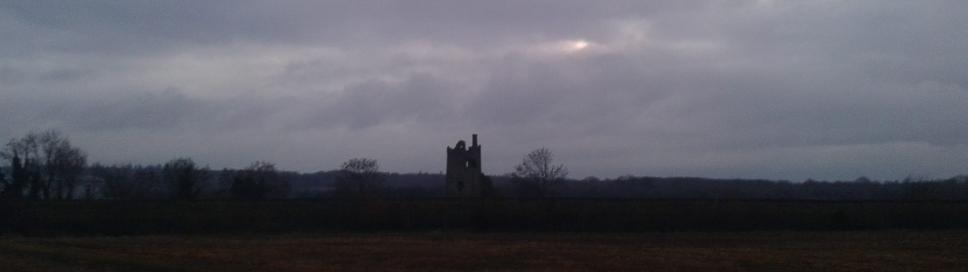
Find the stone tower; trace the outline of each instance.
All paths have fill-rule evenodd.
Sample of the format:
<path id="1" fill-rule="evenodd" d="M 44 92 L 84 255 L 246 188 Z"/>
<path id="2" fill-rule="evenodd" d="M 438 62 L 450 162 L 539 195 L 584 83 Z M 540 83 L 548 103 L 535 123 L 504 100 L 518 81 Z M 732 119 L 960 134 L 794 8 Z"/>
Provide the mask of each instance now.
<path id="1" fill-rule="evenodd" d="M 472 134 L 472 143 L 470 147 L 466 147 L 463 140 L 458 141 L 453 148 L 447 146 L 446 190 L 447 195 L 451 197 L 482 197 L 485 189 L 485 177 L 482 172 L 481 147 L 478 143 L 477 134 Z"/>

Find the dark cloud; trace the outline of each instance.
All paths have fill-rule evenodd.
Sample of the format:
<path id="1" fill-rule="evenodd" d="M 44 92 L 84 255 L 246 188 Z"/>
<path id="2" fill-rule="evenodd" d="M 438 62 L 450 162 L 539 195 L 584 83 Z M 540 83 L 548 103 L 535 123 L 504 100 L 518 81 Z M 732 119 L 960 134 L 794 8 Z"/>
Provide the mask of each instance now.
<path id="1" fill-rule="evenodd" d="M 100 103 L 96 102 L 68 113 L 66 125 L 75 126 L 82 129 L 91 130 L 146 129 L 171 129 L 176 128 L 188 121 L 193 116 L 203 115 L 203 105 L 174 90 L 168 90 L 160 93 L 147 93 L 113 99 L 113 101 Z"/>
<path id="2" fill-rule="evenodd" d="M 314 113 L 310 115 L 307 124 L 311 128 L 322 128 L 341 127 L 353 129 L 359 129 L 395 123 L 444 123 L 458 120 L 457 102 L 455 92 L 459 91 L 458 86 L 450 85 L 446 81 L 426 75 L 416 75 L 399 82 L 389 82 L 385 80 L 372 80 L 349 86 L 337 94 L 319 97 L 316 104 L 308 107 L 315 108 Z"/>
<path id="3" fill-rule="evenodd" d="M 965 173 L 968 154 L 968 106 L 967 58 L 964 45 L 968 43 L 968 6 L 960 1 L 793 1 L 771 0 L 727 1 L 271 1 L 34 1 L 3 1 L 0 10 L 0 106 L 0 136 L 9 138 L 33 129 L 59 128 L 75 136 L 96 160 L 155 162 L 174 156 L 192 155 L 217 167 L 238 167 L 259 159 L 275 160 L 283 167 L 307 171 L 333 168 L 348 157 L 374 156 L 392 171 L 441 171 L 443 146 L 475 132 L 482 134 L 488 173 L 506 173 L 530 148 L 550 147 L 576 176 L 624 174 L 786 178 L 902 178 L 907 175 L 944 176 Z"/>

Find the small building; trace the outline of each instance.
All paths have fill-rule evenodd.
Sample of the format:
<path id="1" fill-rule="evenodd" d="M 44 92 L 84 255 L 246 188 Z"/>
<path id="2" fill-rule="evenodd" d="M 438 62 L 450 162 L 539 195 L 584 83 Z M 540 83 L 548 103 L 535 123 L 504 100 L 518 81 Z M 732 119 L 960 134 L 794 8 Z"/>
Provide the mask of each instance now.
<path id="1" fill-rule="evenodd" d="M 482 172 L 482 159 L 481 147 L 478 143 L 478 139 L 477 134 L 472 134 L 472 145 L 468 147 L 462 139 L 453 148 L 447 147 L 446 189 L 447 196 L 452 197 L 483 197 L 488 192 L 490 184 L 487 177 Z"/>

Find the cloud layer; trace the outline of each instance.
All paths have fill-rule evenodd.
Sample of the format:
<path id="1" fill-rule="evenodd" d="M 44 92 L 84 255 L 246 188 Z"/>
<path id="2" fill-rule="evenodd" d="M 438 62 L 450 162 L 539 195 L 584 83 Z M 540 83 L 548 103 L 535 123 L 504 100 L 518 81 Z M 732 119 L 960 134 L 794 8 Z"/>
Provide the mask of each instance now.
<path id="1" fill-rule="evenodd" d="M 255 160 L 276 161 L 282 168 L 306 171 L 332 169 L 348 158 L 362 156 L 378 159 L 387 171 L 443 171 L 444 147 L 478 132 L 485 150 L 485 170 L 492 174 L 508 173 L 527 151 L 539 147 L 550 147 L 575 176 L 669 175 L 792 179 L 902 178 L 908 176 L 943 177 L 968 172 L 968 57 L 968 5 L 962 1 L 893 1 L 873 0 L 765 1 L 371 1 L 6 1 L 0 8 L 0 117 L 0 138 L 14 137 L 35 129 L 61 128 L 96 161 L 152 163 L 187 155 L 215 167 L 241 167 Z"/>

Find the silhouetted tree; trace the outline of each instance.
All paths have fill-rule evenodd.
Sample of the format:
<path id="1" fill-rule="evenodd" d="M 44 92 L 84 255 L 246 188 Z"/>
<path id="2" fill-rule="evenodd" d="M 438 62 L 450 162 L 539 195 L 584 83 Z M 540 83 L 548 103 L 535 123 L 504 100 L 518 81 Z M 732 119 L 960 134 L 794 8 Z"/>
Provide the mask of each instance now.
<path id="1" fill-rule="evenodd" d="M 31 199 L 36 199 L 40 198 L 40 184 L 38 177 L 39 167 L 36 166 L 38 160 L 39 154 L 37 146 L 37 137 L 35 133 L 30 133 L 22 138 L 14 138 L 10 140 L 0 152 L 0 156 L 10 161 L 11 165 L 11 173 L 12 179 L 10 188 L 5 190 L 5 196 L 9 198 L 21 198 L 25 192 Z"/>
<path id="2" fill-rule="evenodd" d="M 6 173 L 4 172 L 2 167 L 0 167 L 0 195 L 2 195 L 2 192 L 6 190 L 9 185 L 8 180 L 6 176 Z"/>
<path id="3" fill-rule="evenodd" d="M 134 197 L 139 199 L 148 198 L 160 199 L 170 197 L 171 193 L 165 190 L 171 188 L 166 188 L 165 179 L 162 165 L 151 165 L 147 166 L 134 166 L 134 176 L 132 180 L 134 186 Z"/>
<path id="4" fill-rule="evenodd" d="M 234 197 L 244 199 L 259 200 L 271 197 L 281 198 L 287 195 L 289 187 L 288 182 L 277 171 L 274 164 L 262 161 L 253 162 L 249 167 L 236 172 L 230 190 Z"/>
<path id="5" fill-rule="evenodd" d="M 230 198 L 234 197 L 232 190 L 233 185 L 236 177 L 241 170 L 232 169 L 224 168 L 218 172 L 218 176 L 212 177 L 216 179 L 216 188 L 213 188 L 212 193 L 216 198 Z"/>
<path id="6" fill-rule="evenodd" d="M 158 186 L 161 182 L 159 170 L 159 166 L 144 166 L 124 165 L 104 166 L 96 164 L 89 168 L 90 174 L 99 180 L 98 189 L 102 197 L 109 199 L 121 199 L 125 200 L 140 199 L 159 198 Z"/>
<path id="7" fill-rule="evenodd" d="M 33 199 L 72 198 L 76 183 L 86 164 L 86 154 L 79 149 L 72 146 L 68 138 L 54 129 L 39 133 L 29 133 L 23 137 L 11 139 L 0 155 L 11 162 L 12 178 L 9 190 L 5 189 L 4 196 L 11 197 L 20 194 L 26 189 L 29 197 Z"/>
<path id="8" fill-rule="evenodd" d="M 333 185 L 334 194 L 338 197 L 363 198 L 370 198 L 378 196 L 381 192 L 385 178 L 383 174 L 379 172 L 379 167 L 376 160 L 363 158 L 354 158 L 343 163 Z"/>
<path id="9" fill-rule="evenodd" d="M 21 160 L 18 156 L 14 156 L 10 159 L 11 163 L 10 168 L 11 171 L 9 180 L 6 181 L 2 192 L 0 192 L 0 197 L 7 199 L 21 198 L 23 195 L 23 190 L 26 185 L 27 181 L 26 177 L 24 175 L 24 171 Z"/>
<path id="10" fill-rule="evenodd" d="M 546 197 L 553 196 L 556 192 L 557 187 L 560 186 L 567 176 L 568 172 L 563 164 L 554 164 L 553 153 L 546 148 L 540 148 L 531 152 L 525 156 L 520 164 L 516 166 L 514 171 L 511 176 L 511 181 L 515 186 L 521 196 L 532 197 Z"/>
<path id="11" fill-rule="evenodd" d="M 56 130 L 51 130 L 40 133 L 39 140 L 39 146 L 45 161 L 43 166 L 46 174 L 46 183 L 44 186 L 44 198 L 68 199 L 73 197 L 77 179 L 84 169 L 86 162 L 86 154 L 78 148 L 73 147 L 70 143 L 69 139 Z"/>
<path id="12" fill-rule="evenodd" d="M 208 176 L 208 168 L 198 168 L 194 162 L 189 158 L 178 158 L 167 162 L 162 168 L 162 175 L 165 181 L 169 186 L 174 198 L 180 200 L 194 200 L 201 194 L 204 183 Z"/>
<path id="13" fill-rule="evenodd" d="M 103 166 L 96 163 L 89 168 L 91 175 L 92 175 L 99 179 L 100 190 L 103 196 L 104 197 L 110 199 L 130 199 L 132 194 L 130 177 L 132 173 L 130 166 L 115 166 L 111 167 L 107 166 Z"/>

